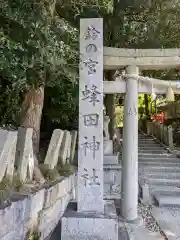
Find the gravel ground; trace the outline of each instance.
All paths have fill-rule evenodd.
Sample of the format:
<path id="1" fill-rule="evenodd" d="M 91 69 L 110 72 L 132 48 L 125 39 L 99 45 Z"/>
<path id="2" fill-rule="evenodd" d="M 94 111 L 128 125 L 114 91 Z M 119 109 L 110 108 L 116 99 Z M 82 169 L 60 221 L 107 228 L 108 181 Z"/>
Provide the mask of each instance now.
<path id="1" fill-rule="evenodd" d="M 156 221 L 152 215 L 152 206 L 150 205 L 144 205 L 141 203 L 139 203 L 138 208 L 139 215 L 141 215 L 143 219 L 145 226 L 149 231 L 154 232 L 158 232 L 163 236 L 165 240 L 169 240 L 168 239 L 164 233 L 161 229 Z"/>

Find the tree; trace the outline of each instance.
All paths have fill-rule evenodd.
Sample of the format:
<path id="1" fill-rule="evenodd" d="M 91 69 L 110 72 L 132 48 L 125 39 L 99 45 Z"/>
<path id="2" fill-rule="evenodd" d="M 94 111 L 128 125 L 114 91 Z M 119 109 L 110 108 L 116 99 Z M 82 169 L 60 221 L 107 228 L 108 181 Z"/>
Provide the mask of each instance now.
<path id="1" fill-rule="evenodd" d="M 17 115 L 12 117 L 16 120 L 19 116 L 19 125 L 33 128 L 34 132 L 33 136 L 34 150 L 38 152 L 39 137 L 42 112 L 44 99 L 44 86 L 53 86 L 60 87 L 62 79 L 71 82 L 76 82 L 77 78 L 77 49 L 73 46 L 77 46 L 77 30 L 73 28 L 64 20 L 59 18 L 56 13 L 54 2 L 43 0 L 34 1 L 32 0 L 6 0 L 1 2 L 0 17 L 1 22 L 0 41 L 1 48 L 0 49 L 0 76 L 4 86 L 6 86 L 4 96 L 8 95 L 12 102 L 16 99 L 16 105 L 10 106 L 10 112 L 16 111 Z M 5 84 L 8 80 L 8 85 Z"/>
<path id="2" fill-rule="evenodd" d="M 78 105 L 77 101 L 78 65 L 78 35 L 79 21 L 80 17 L 104 17 L 104 43 L 106 46 L 135 48 L 178 47 L 180 42 L 179 25 L 179 14 L 180 6 L 179 2 L 158 0 L 147 1 L 143 0 L 113 0 L 115 1 L 104 0 L 98 1 L 100 5 L 89 6 L 87 5 L 81 6 L 78 1 L 74 1 L 74 6 L 69 6 L 66 4 L 60 6 L 59 2 L 43 0 L 23 0 L 1 0 L 0 11 L 1 28 L 0 33 L 0 69 L 1 83 L 0 92 L 2 95 L 0 102 L 0 124 L 8 124 L 12 123 L 17 126 L 21 125 L 27 127 L 32 127 L 34 130 L 34 149 L 38 152 L 39 133 L 42 114 L 43 111 L 43 125 L 47 125 L 51 120 L 52 125 L 59 124 L 64 128 L 71 128 L 77 125 L 77 113 Z M 170 76 L 175 79 L 179 76 L 179 71 L 156 71 L 144 72 L 143 74 L 161 78 L 168 78 Z"/>

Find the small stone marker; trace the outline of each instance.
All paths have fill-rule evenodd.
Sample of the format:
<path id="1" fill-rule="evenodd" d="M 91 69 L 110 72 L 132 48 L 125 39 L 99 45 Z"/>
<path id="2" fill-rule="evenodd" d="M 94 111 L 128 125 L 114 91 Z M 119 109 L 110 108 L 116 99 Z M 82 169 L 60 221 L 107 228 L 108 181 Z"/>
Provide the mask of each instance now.
<path id="1" fill-rule="evenodd" d="M 68 150 L 70 143 L 71 139 L 70 132 L 66 130 L 65 129 L 64 134 L 61 146 L 59 151 L 59 155 L 60 161 L 62 164 L 66 164 L 66 162 L 68 154 Z"/>
<path id="2" fill-rule="evenodd" d="M 17 135 L 17 131 L 10 131 L 0 129 L 0 164 L 1 168 L 0 175 L 0 182 L 6 174 L 12 181 L 14 170 L 15 152 L 16 147 Z"/>
<path id="3" fill-rule="evenodd" d="M 168 126 L 168 146 L 171 148 L 173 148 L 173 131 L 172 126 Z"/>
<path id="4" fill-rule="evenodd" d="M 6 171 L 6 175 L 12 182 L 13 178 L 14 171 L 15 159 L 16 152 L 17 136 L 17 131 L 13 131 L 12 133 L 11 131 L 10 137 L 12 142 L 11 149 L 9 152 L 8 157 L 8 165 Z"/>
<path id="5" fill-rule="evenodd" d="M 18 134 L 16 150 L 16 160 L 18 175 L 21 181 L 24 182 L 28 179 L 31 180 L 33 179 L 34 166 L 34 162 L 33 147 L 32 143 L 33 129 L 20 127 L 18 130 Z"/>
<path id="6" fill-rule="evenodd" d="M 74 159 L 76 145 L 77 137 L 77 131 L 73 130 L 72 132 L 71 130 L 71 145 L 70 158 L 70 162 L 73 163 Z"/>
<path id="7" fill-rule="evenodd" d="M 142 186 L 142 202 L 145 204 L 151 204 L 151 199 L 149 187 L 147 183 L 144 183 Z"/>
<path id="8" fill-rule="evenodd" d="M 54 169 L 56 166 L 58 162 L 59 152 L 62 142 L 64 133 L 63 131 L 59 129 L 55 129 L 53 132 L 49 145 L 45 160 L 44 164 L 47 164 L 49 167 L 49 169 Z"/>
<path id="9" fill-rule="evenodd" d="M 69 143 L 67 150 L 67 154 L 66 163 L 69 164 L 70 162 L 71 148 L 72 137 L 70 133 L 69 138 L 68 145 Z"/>

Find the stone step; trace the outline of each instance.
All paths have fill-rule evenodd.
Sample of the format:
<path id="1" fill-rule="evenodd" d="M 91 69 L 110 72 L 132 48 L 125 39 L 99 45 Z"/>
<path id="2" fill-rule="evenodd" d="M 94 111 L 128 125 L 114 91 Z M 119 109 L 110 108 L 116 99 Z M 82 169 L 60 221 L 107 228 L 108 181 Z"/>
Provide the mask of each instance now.
<path id="1" fill-rule="evenodd" d="M 162 164 L 161 166 L 149 166 L 141 167 L 140 165 L 139 169 L 140 173 L 142 171 L 148 172 L 146 173 L 150 172 L 155 173 L 153 172 L 157 172 L 164 171 L 162 172 L 180 173 L 180 165 L 175 167 L 173 166 L 174 167 L 170 166 L 171 167 L 167 166 L 163 166 L 162 168 Z"/>
<path id="2" fill-rule="evenodd" d="M 166 150 L 164 147 L 156 145 L 152 146 L 138 146 L 138 149 L 141 150 L 150 150 L 148 151 L 153 150 L 162 150 L 162 151 Z"/>
<path id="3" fill-rule="evenodd" d="M 169 163 L 180 163 L 180 159 L 174 158 L 157 158 L 155 159 L 151 158 L 153 159 L 147 158 L 139 158 L 138 161 L 139 163 L 143 162 L 141 163 L 146 162 L 154 162 Z"/>
<path id="4" fill-rule="evenodd" d="M 160 162 L 155 162 L 145 161 L 141 161 L 143 162 L 138 162 L 140 168 L 142 165 L 142 167 L 145 166 L 158 166 L 163 168 L 166 167 L 176 167 L 180 166 L 180 164 L 179 163 L 175 163 L 169 162 L 171 163 L 167 162 L 169 163 L 165 162 L 166 163 Z"/>
<path id="5" fill-rule="evenodd" d="M 159 150 L 163 151 L 166 150 L 167 152 L 167 149 L 163 148 L 165 147 L 159 146 L 153 145 L 155 146 L 138 146 L 138 150 L 144 150 L 148 151 L 155 150 Z"/>
<path id="6" fill-rule="evenodd" d="M 147 141 L 143 140 L 145 141 L 138 141 L 138 146 L 148 146 L 146 145 L 153 146 L 162 146 L 160 144 L 153 140 L 154 141 Z"/>
<path id="7" fill-rule="evenodd" d="M 161 172 L 151 173 L 149 173 L 145 172 L 145 176 L 148 178 L 164 179 L 179 179 L 180 181 L 180 173 L 172 172 L 170 172 L 166 173 L 168 172 L 163 172 L 163 169 Z"/>
<path id="8" fill-rule="evenodd" d="M 148 145 L 150 146 L 144 145 L 138 145 L 138 149 L 148 149 L 146 150 L 152 149 L 150 148 L 157 150 L 155 149 L 160 149 L 164 150 L 165 148 L 163 146 L 155 145 Z"/>
<path id="9" fill-rule="evenodd" d="M 149 192 L 148 196 L 150 194 L 151 197 L 155 197 L 153 196 L 160 194 L 170 196 L 180 196 L 180 188 L 179 188 L 175 186 L 158 185 L 152 185 L 154 184 L 150 185 L 149 186 Z M 142 187 L 141 182 L 139 182 L 141 189 Z"/>
<path id="10" fill-rule="evenodd" d="M 159 186 L 157 185 L 169 186 L 173 186 L 180 187 L 180 179 L 165 179 L 153 178 L 149 178 L 148 180 L 148 184 L 151 185 L 151 184 L 155 185 Z"/>
<path id="11" fill-rule="evenodd" d="M 171 154 L 159 154 L 155 155 L 147 154 L 138 154 L 138 158 L 141 159 L 141 158 L 144 159 L 179 159 L 180 161 L 180 158 L 176 157 Z"/>
<path id="12" fill-rule="evenodd" d="M 151 137 L 144 137 L 138 136 L 138 140 L 147 140 L 147 141 L 151 140 L 155 141 L 155 138 Z"/>
<path id="13" fill-rule="evenodd" d="M 161 146 L 161 144 L 160 144 L 154 140 L 150 141 L 142 140 L 143 141 L 138 140 L 138 145 L 146 146 L 149 145 L 151 146 L 152 144 L 152 146 L 157 145 Z"/>
<path id="14" fill-rule="evenodd" d="M 146 140 L 148 139 L 138 138 L 138 142 L 144 143 L 145 142 L 149 142 L 149 143 L 153 142 L 154 143 L 159 143 L 154 139 L 153 138 Z"/>
<path id="15" fill-rule="evenodd" d="M 160 154 L 167 153 L 168 151 L 164 149 L 148 150 L 146 149 L 140 149 L 142 150 L 138 149 L 138 153 L 150 153 L 148 154 L 153 153 L 151 154 L 155 153 L 155 154 L 159 153 Z"/>
<path id="16" fill-rule="evenodd" d="M 138 139 L 141 140 L 153 140 L 155 139 L 151 136 L 142 136 L 138 135 Z"/>
<path id="17" fill-rule="evenodd" d="M 159 148 L 138 148 L 138 152 L 140 153 L 141 152 L 149 152 L 150 153 L 155 152 L 156 154 L 157 151 L 161 153 L 165 152 L 166 150 L 167 152 L 167 149 L 161 148 L 157 147 Z"/>
<path id="18" fill-rule="evenodd" d="M 159 147 L 163 148 L 164 146 L 156 142 L 150 142 L 152 143 L 146 142 L 142 143 L 138 142 L 138 147 Z"/>
<path id="19" fill-rule="evenodd" d="M 179 196 L 180 192 L 180 188 L 179 188 L 175 186 L 163 186 L 159 185 L 161 186 L 154 185 L 150 185 L 149 188 L 151 195 L 158 193 L 166 193 L 174 195 L 176 195 L 176 192 Z"/>
<path id="20" fill-rule="evenodd" d="M 178 195 L 173 195 L 170 193 L 164 194 L 166 193 L 157 193 L 153 194 L 153 196 L 157 202 L 160 207 L 180 207 L 180 194 Z"/>
<path id="21" fill-rule="evenodd" d="M 169 157 L 165 157 L 161 156 L 155 158 L 153 157 L 142 156 L 138 156 L 139 161 L 140 160 L 146 161 L 150 160 L 149 161 L 153 160 L 154 161 L 159 161 L 157 160 L 161 161 L 165 160 L 164 161 L 172 162 L 170 161 L 174 162 L 172 161 L 176 162 L 180 162 L 180 158 L 172 157 L 174 156 Z"/>
<path id="22" fill-rule="evenodd" d="M 173 155 L 171 154 L 153 154 L 147 153 L 149 154 L 139 153 L 138 156 L 138 158 L 144 157 L 145 158 L 162 158 L 160 157 L 166 158 L 173 157 Z"/>
<path id="23" fill-rule="evenodd" d="M 116 155 L 111 155 L 107 156 L 109 155 L 104 155 L 103 162 L 103 164 L 118 164 L 118 156 Z"/>
<path id="24" fill-rule="evenodd" d="M 167 150 L 163 148 L 162 149 L 158 148 L 148 148 L 150 149 L 144 148 L 138 148 L 138 152 L 141 153 L 147 153 L 145 152 L 150 153 L 160 153 L 160 154 L 165 152 L 166 154 L 167 152 Z"/>
<path id="25" fill-rule="evenodd" d="M 138 135 L 138 139 L 144 139 L 149 140 L 150 139 L 154 139 L 154 137 L 152 136 L 146 136 Z"/>
<path id="26" fill-rule="evenodd" d="M 160 156 L 162 156 L 171 157 L 172 155 L 172 154 L 168 156 L 168 152 L 166 150 L 164 151 L 160 150 L 158 151 L 154 150 L 148 151 L 150 150 L 146 151 L 139 151 L 138 149 L 138 154 L 139 156 L 143 156 L 148 157 L 149 156 L 151 158 L 156 158 Z"/>

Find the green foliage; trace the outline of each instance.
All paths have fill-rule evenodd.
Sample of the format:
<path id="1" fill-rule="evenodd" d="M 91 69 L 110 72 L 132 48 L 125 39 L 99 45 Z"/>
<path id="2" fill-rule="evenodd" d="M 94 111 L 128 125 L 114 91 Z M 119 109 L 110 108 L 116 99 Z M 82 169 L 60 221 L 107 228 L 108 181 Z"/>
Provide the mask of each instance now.
<path id="1" fill-rule="evenodd" d="M 37 230 L 39 229 L 31 229 L 33 230 L 29 230 L 26 235 L 26 240 L 39 240 L 41 236 L 41 233 Z"/>
<path id="2" fill-rule="evenodd" d="M 60 179 L 60 177 L 57 170 L 55 169 L 49 169 L 48 165 L 44 164 L 40 164 L 39 167 L 39 168 L 41 171 L 41 172 L 46 180 L 49 181 L 54 181 L 58 179 L 59 177 Z"/>
<path id="3" fill-rule="evenodd" d="M 67 177 L 72 174 L 76 171 L 76 166 L 70 164 L 66 164 L 62 166 L 59 164 L 57 167 L 57 169 L 60 175 L 63 176 Z"/>
<path id="4" fill-rule="evenodd" d="M 48 87 L 61 87 L 62 82 L 70 82 L 75 84 L 77 81 L 77 65 L 78 61 L 77 42 L 77 30 L 73 28 L 64 20 L 58 17 L 55 11 L 53 2 L 44 0 L 33 1 L 21 0 L 7 0 L 1 1 L 0 8 L 0 18 L 1 22 L 0 33 L 0 67 L 1 85 L 0 92 L 2 92 L 4 97 L 0 104 L 0 112 L 3 117 L 4 123 L 8 123 L 8 121 L 13 119 L 15 123 L 16 116 L 13 114 L 16 113 L 16 115 L 20 112 L 20 105 L 22 101 L 22 93 L 32 88 L 36 88 L 41 85 L 45 85 Z"/>
<path id="5" fill-rule="evenodd" d="M 56 16 L 52 17 L 50 2 L 40 0 L 35 2 L 32 0 L 29 1 L 23 0 L 10 1 L 6 0 L 2 6 L 1 13 L 2 26 L 1 31 L 1 37 L 0 39 L 2 48 L 1 63 L 1 69 L 5 74 L 8 77 L 15 81 L 13 86 L 23 90 L 25 86 L 27 89 L 29 84 L 35 87 L 44 83 L 45 79 L 47 81 L 50 79 L 45 74 L 57 76 L 61 74 L 67 78 L 73 72 L 68 72 L 68 67 L 62 68 L 65 64 L 69 65 L 74 57 L 75 51 L 62 41 L 63 30 L 64 32 L 66 27 L 71 35 L 72 29 L 68 29 L 68 24 L 61 20 Z"/>
<path id="6" fill-rule="evenodd" d="M 0 183 L 0 189 L 2 190 L 6 190 L 4 189 L 8 190 L 15 191 L 19 192 L 21 188 L 23 185 L 23 184 L 19 179 L 16 173 L 15 173 L 13 177 L 12 182 L 8 177 L 4 177 Z"/>
<path id="7" fill-rule="evenodd" d="M 44 164 L 40 164 L 39 167 L 43 175 L 46 180 L 52 182 L 50 181 L 54 181 L 60 179 L 60 177 L 67 177 L 75 172 L 76 168 L 76 166 L 68 164 L 63 165 L 63 166 L 59 164 L 53 169 L 49 169 L 48 165 Z"/>
<path id="8" fill-rule="evenodd" d="M 13 193 L 17 192 L 21 192 L 22 188 L 23 188 L 23 184 L 19 179 L 17 175 L 17 173 L 14 173 L 13 179 L 11 181 L 10 178 L 6 177 L 4 177 L 0 183 L 0 201 L 2 205 L 5 202 L 10 202 L 11 200 L 11 196 L 12 198 Z"/>
<path id="9" fill-rule="evenodd" d="M 180 39 L 180 27 L 179 23 L 180 17 L 180 1 L 146 0 L 113 0 L 104 0 L 96 1 L 92 4 L 82 4 L 82 1 L 73 1 L 73 5 L 69 5 L 65 0 L 63 5 L 53 0 L 48 1 L 46 0 L 0 0 L 0 19 L 1 23 L 0 32 L 0 92 L 1 96 L 0 103 L 0 124 L 12 124 L 18 126 L 17 117 L 20 113 L 23 94 L 28 90 L 32 88 L 36 88 L 41 85 L 45 85 L 45 96 L 42 125 L 45 130 L 50 124 L 52 128 L 58 127 L 71 129 L 77 128 L 78 106 L 78 63 L 79 19 L 82 17 L 104 17 L 104 43 L 106 46 L 134 48 L 160 48 L 179 47 Z M 180 77 L 180 73 L 178 69 L 176 70 L 154 71 L 145 71 L 141 73 L 153 77 L 167 79 L 176 79 Z"/>
<path id="10" fill-rule="evenodd" d="M 116 127 L 123 127 L 123 120 L 124 110 L 124 106 L 116 106 L 115 110 L 116 120 Z"/>
<path id="11" fill-rule="evenodd" d="M 114 10 L 112 14 L 115 18 L 111 18 L 111 25 L 114 26 L 113 31 L 113 38 L 111 44 L 118 47 L 150 48 L 175 47 L 170 40 L 172 38 L 173 42 L 176 42 L 176 48 L 178 43 L 177 37 L 179 38 L 178 32 L 174 30 L 179 28 L 177 19 L 179 18 L 179 7 L 180 9 L 179 1 L 175 1 L 171 0 L 170 1 L 156 0 L 153 1 L 139 0 L 134 1 L 130 0 L 124 0 L 122 1 L 114 0 Z"/>
<path id="12" fill-rule="evenodd" d="M 46 129 L 49 122 L 52 126 L 50 128 L 72 129 L 77 129 L 78 125 L 78 85 L 67 81 L 62 81 L 61 86 L 57 87 L 46 87 L 45 90 L 46 94 L 45 97 L 43 113 L 43 117 L 42 128 Z"/>

